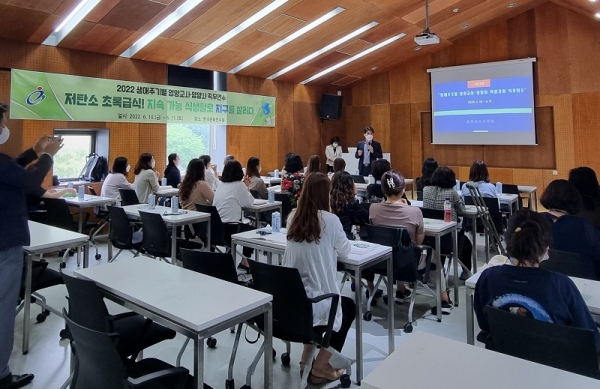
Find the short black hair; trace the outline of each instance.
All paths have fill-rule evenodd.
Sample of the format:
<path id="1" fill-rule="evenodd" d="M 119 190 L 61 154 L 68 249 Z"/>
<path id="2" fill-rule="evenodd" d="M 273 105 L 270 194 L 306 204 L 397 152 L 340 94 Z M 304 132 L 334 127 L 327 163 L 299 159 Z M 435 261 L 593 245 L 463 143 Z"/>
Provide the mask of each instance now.
<path id="1" fill-rule="evenodd" d="M 333 144 L 335 142 L 339 143 L 340 142 L 340 138 L 337 136 L 335 136 L 331 138 L 330 143 L 331 144 Z"/>
<path id="2" fill-rule="evenodd" d="M 431 178 L 433 174 L 436 170 L 439 167 L 437 162 L 435 159 L 430 157 L 431 158 L 427 158 L 423 161 L 422 168 L 422 179 L 431 179 Z"/>
<path id="3" fill-rule="evenodd" d="M 339 157 L 334 160 L 333 170 L 334 168 L 334 173 L 336 173 L 339 171 L 345 171 L 346 165 L 346 163 L 344 159 L 340 157 Z"/>
<path id="4" fill-rule="evenodd" d="M 550 210 L 552 209 L 566 212 L 571 215 L 574 215 L 580 212 L 583 206 L 583 202 L 579 192 L 573 183 L 563 179 L 559 179 L 551 182 L 547 187 L 541 197 L 540 202 L 546 209 Z"/>
<path id="5" fill-rule="evenodd" d="M 569 173 L 569 181 L 575 185 L 582 197 L 584 210 L 594 210 L 600 206 L 600 188 L 597 176 L 594 170 L 588 167 L 578 167 L 573 169 Z"/>
<path id="6" fill-rule="evenodd" d="M 452 188 L 456 186 L 456 177 L 454 171 L 450 168 L 446 166 L 439 166 L 435 171 L 432 176 L 431 181 L 431 185 L 447 189 Z"/>
<path id="7" fill-rule="evenodd" d="M 228 160 L 223 169 L 221 177 L 221 181 L 225 183 L 241 181 L 244 177 L 244 173 L 240 162 L 236 160 Z"/>
<path id="8" fill-rule="evenodd" d="M 381 159 L 374 161 L 371 165 L 371 173 L 374 179 L 377 181 L 381 180 L 383 174 L 388 171 L 391 170 L 391 166 L 389 162 L 385 159 Z"/>
<path id="9" fill-rule="evenodd" d="M 211 162 L 211 158 L 210 155 L 201 155 L 199 158 L 204 164 L 206 168 L 208 164 L 209 163 Z"/>
<path id="10" fill-rule="evenodd" d="M 128 161 L 126 157 L 116 157 L 114 161 L 112 167 L 112 173 L 119 173 L 124 175 L 126 174 L 126 170 L 128 163 Z"/>
<path id="11" fill-rule="evenodd" d="M 364 128 L 363 133 L 365 134 L 369 131 L 371 131 L 373 133 L 376 131 L 372 128 L 374 127 L 368 126 Z"/>
<path id="12" fill-rule="evenodd" d="M 304 166 L 301 157 L 299 156 L 301 155 L 293 154 L 287 158 L 285 164 L 285 171 L 288 173 L 296 173 L 303 170 Z"/>

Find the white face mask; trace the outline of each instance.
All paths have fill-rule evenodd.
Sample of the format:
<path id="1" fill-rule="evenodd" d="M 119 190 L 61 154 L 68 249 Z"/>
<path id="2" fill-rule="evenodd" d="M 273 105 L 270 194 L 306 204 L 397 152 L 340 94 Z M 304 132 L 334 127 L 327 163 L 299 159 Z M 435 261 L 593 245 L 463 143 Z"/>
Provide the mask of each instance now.
<path id="1" fill-rule="evenodd" d="M 371 142 L 373 139 L 373 135 L 365 135 L 365 137 L 367 141 L 367 142 Z"/>
<path id="2" fill-rule="evenodd" d="M 151 164 L 151 168 L 154 169 L 155 168 L 155 164 L 156 164 L 155 160 L 152 160 Z"/>
<path id="3" fill-rule="evenodd" d="M 0 137 L 0 144 L 2 144 L 6 143 L 10 136 L 10 130 L 8 129 L 9 128 L 5 126 L 1 128 Z"/>
<path id="4" fill-rule="evenodd" d="M 130 170 L 130 166 L 129 163 L 126 167 L 126 172 L 127 174 Z"/>
<path id="5" fill-rule="evenodd" d="M 332 144 L 334 148 L 338 146 L 338 143 L 334 143 Z"/>
<path id="6" fill-rule="evenodd" d="M 541 262 L 545 261 L 549 259 L 549 256 L 548 251 L 546 251 L 543 256 L 541 260 L 539 261 Z"/>

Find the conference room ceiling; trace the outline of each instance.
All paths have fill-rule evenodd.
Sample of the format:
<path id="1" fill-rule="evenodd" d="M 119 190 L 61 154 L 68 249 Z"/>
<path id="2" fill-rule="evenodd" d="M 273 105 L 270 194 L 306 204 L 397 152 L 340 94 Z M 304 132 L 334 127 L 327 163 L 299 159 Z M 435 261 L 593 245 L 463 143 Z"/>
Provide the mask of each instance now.
<path id="1" fill-rule="evenodd" d="M 392 37 L 402 33 L 407 35 L 388 45 L 315 80 L 310 84 L 332 84 L 342 86 L 390 69 L 412 58 L 439 50 L 473 31 L 514 16 L 548 0 L 430 0 L 430 27 L 441 39 L 440 45 L 424 46 L 417 51 L 413 37 L 425 28 L 425 13 L 424 0 L 290 0 L 199 60 L 192 63 L 192 67 L 228 72 L 262 51 L 274 45 L 337 7 L 344 7 L 344 11 L 289 43 L 239 71 L 238 74 L 266 78 L 374 20 L 377 25 L 275 79 L 299 83 Z M 59 43 L 59 47 L 116 55 L 120 55 L 160 22 L 183 4 L 186 0 L 103 0 Z M 274 0 L 204 0 L 135 54 L 132 58 L 179 65 L 257 12 L 270 4 Z M 0 38 L 41 44 L 77 5 L 81 0 L 0 0 L 0 14 L 4 20 L 0 27 Z M 555 3 L 592 17 L 596 4 L 586 0 L 556 0 Z"/>

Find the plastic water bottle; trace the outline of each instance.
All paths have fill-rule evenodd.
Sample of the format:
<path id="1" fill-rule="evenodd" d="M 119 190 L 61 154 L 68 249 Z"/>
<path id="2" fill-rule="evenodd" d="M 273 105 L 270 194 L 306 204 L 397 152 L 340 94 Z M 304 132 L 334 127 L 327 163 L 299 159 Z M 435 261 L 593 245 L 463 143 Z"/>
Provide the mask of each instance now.
<path id="1" fill-rule="evenodd" d="M 179 211 L 179 200 L 177 196 L 173 196 L 171 199 L 171 213 L 178 213 Z"/>
<path id="2" fill-rule="evenodd" d="M 272 215 L 272 219 L 271 224 L 272 228 L 272 232 L 280 232 L 281 226 L 281 214 L 278 212 L 274 212 Z"/>
<path id="3" fill-rule="evenodd" d="M 444 222 L 451 222 L 452 220 L 452 207 L 449 198 L 446 198 L 444 204 Z"/>
<path id="4" fill-rule="evenodd" d="M 279 170 L 277 169 L 275 169 L 274 174 L 274 178 L 279 178 Z"/>
<path id="5" fill-rule="evenodd" d="M 78 199 L 80 200 L 84 200 L 84 189 L 85 191 L 84 185 L 80 185 L 78 188 Z"/>
<path id="6" fill-rule="evenodd" d="M 374 184 L 375 182 L 375 180 L 372 174 L 369 174 L 368 179 L 368 183 L 370 184 Z"/>
<path id="7" fill-rule="evenodd" d="M 148 197 L 148 209 L 153 210 L 151 209 L 155 209 L 156 202 L 156 198 L 154 194 L 150 194 Z"/>
<path id="8" fill-rule="evenodd" d="M 355 175 L 359 176 L 360 175 L 360 171 L 358 169 L 355 171 Z"/>
<path id="9" fill-rule="evenodd" d="M 496 185 L 496 190 L 498 194 L 504 193 L 502 191 L 502 184 L 501 182 L 497 182 Z"/>
<path id="10" fill-rule="evenodd" d="M 273 189 L 269 188 L 268 191 L 268 203 L 274 203 L 274 195 L 275 193 Z"/>
<path id="11" fill-rule="evenodd" d="M 161 186 L 166 186 L 167 184 L 167 180 L 166 178 L 162 178 L 161 181 Z"/>

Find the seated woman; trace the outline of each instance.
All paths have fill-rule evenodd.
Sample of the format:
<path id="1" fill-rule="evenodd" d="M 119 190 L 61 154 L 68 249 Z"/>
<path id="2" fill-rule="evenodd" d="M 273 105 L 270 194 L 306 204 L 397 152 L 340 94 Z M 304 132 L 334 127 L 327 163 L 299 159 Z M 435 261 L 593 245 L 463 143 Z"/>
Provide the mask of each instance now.
<path id="1" fill-rule="evenodd" d="M 488 170 L 486 165 L 482 160 L 477 160 L 471 165 L 469 176 L 469 181 L 479 184 L 479 190 L 482 197 L 487 197 L 498 198 L 499 195 L 494 184 L 490 183 L 490 179 Z M 471 196 L 470 191 L 465 184 L 462 189 L 462 196 Z"/>
<path id="2" fill-rule="evenodd" d="M 299 199 L 304 180 L 302 158 L 296 154 L 292 154 L 286 159 L 285 172 L 282 178 L 281 185 L 281 193 L 289 196 L 292 207 L 295 208 Z"/>
<path id="3" fill-rule="evenodd" d="M 583 201 L 583 206 L 581 211 L 576 216 L 584 218 L 593 223 L 596 228 L 600 228 L 600 186 L 596 174 L 593 169 L 586 167 L 579 167 L 571 170 L 569 174 L 569 181 L 575 185 L 581 196 Z"/>
<path id="4" fill-rule="evenodd" d="M 345 171 L 346 165 L 346 163 L 344 159 L 340 157 L 334 160 L 333 171 L 333 173 L 336 173 L 341 171 Z"/>
<path id="5" fill-rule="evenodd" d="M 249 191 L 250 181 L 247 177 L 245 178 L 240 162 L 236 160 L 230 160 L 225 165 L 222 173 L 221 182 L 218 187 L 213 199 L 213 204 L 217 210 L 223 223 L 229 223 L 229 225 L 225 225 L 225 239 L 230 240 L 231 234 L 246 231 L 253 229 L 250 225 L 242 223 L 242 208 L 253 205 L 254 199 Z M 242 260 L 238 266 L 239 269 L 249 272 L 247 258 L 251 256 L 253 252 L 253 248 L 244 247 Z"/>
<path id="6" fill-rule="evenodd" d="M 422 175 L 417 179 L 416 183 L 417 187 L 417 191 L 423 192 L 425 187 L 431 185 L 431 180 L 434 173 L 438 167 L 437 161 L 433 158 L 428 158 L 423 161 L 422 167 Z"/>
<path id="7" fill-rule="evenodd" d="M 549 211 L 541 214 L 552 224 L 552 249 L 579 254 L 583 268 L 584 273 L 588 279 L 600 279 L 600 266 L 598 262 L 600 258 L 600 233 L 589 220 L 574 216 L 582 210 L 582 198 L 573 184 L 566 180 L 554 180 L 548 185 L 539 202 Z"/>
<path id="8" fill-rule="evenodd" d="M 214 192 L 216 190 L 219 182 L 218 174 L 216 165 L 211 163 L 211 159 L 210 155 L 202 155 L 198 158 L 203 161 L 205 165 L 205 179 L 207 183 Z"/>
<path id="9" fill-rule="evenodd" d="M 509 258 L 510 264 L 488 267 L 481 275 L 476 286 L 475 293 L 474 308 L 479 326 L 483 331 L 488 332 L 489 328 L 484 309 L 487 305 L 543 321 L 590 330 L 594 331 L 596 348 L 600 352 L 600 335 L 586 304 L 577 288 L 568 276 L 539 268 L 540 262 L 546 259 L 553 235 L 550 224 L 542 215 L 526 209 L 514 213 L 509 220 L 506 232 L 506 248 Z"/>
<path id="10" fill-rule="evenodd" d="M 330 293 L 340 294 L 336 273 L 338 256 L 344 258 L 350 254 L 351 247 L 338 217 L 330 213 L 329 191 L 323 188 L 329 188 L 330 182 L 326 175 L 319 173 L 313 173 L 308 176 L 298 204 L 298 208 L 289 215 L 286 248 L 283 260 L 283 266 L 298 268 L 307 294 L 310 298 Z M 331 347 L 338 351 L 342 350 L 348 333 L 355 316 L 355 302 L 346 296 L 341 296 L 336 315 L 330 342 Z M 309 382 L 314 385 L 319 385 L 328 380 L 333 381 L 341 377 L 343 370 L 335 370 L 329 363 L 332 354 L 321 348 L 310 370 Z M 313 322 L 315 327 L 324 328 L 328 321 L 330 300 L 324 300 L 313 305 Z M 301 371 L 305 370 L 305 365 L 312 362 L 307 360 L 311 345 L 305 345 L 301 363 Z"/>
<path id="11" fill-rule="evenodd" d="M 117 200 L 116 206 L 119 206 L 121 201 L 119 189 L 135 189 L 134 185 L 128 182 L 126 176 L 131 168 L 126 157 L 116 157 L 113 163 L 112 169 L 103 182 L 101 190 L 101 196 Z"/>
<path id="12" fill-rule="evenodd" d="M 382 159 L 374 161 L 371 165 L 371 171 L 372 175 L 375 180 L 375 184 L 369 184 L 367 187 L 367 193 L 366 197 L 365 202 L 372 203 L 377 203 L 384 202 L 386 198 L 382 190 L 381 182 L 381 178 L 384 173 L 391 170 L 391 166 L 388 160 Z"/>
<path id="13" fill-rule="evenodd" d="M 179 188 L 179 196 L 181 205 L 183 209 L 196 211 L 196 204 L 205 205 L 211 205 L 215 194 L 205 180 L 205 166 L 202 160 L 194 158 L 189 162 L 186 170 L 186 174 Z"/>
<path id="14" fill-rule="evenodd" d="M 423 191 L 423 207 L 429 209 L 444 210 L 445 199 L 448 198 L 451 204 L 452 220 L 458 223 L 458 216 L 463 215 L 466 211 L 465 205 L 461 197 L 455 190 L 456 179 L 454 171 L 446 166 L 440 166 L 434 173 L 430 181 L 430 185 L 425 187 Z M 461 275 L 462 280 L 468 279 L 471 275 L 470 271 L 472 263 L 472 247 L 471 242 L 464 236 L 464 230 L 460 229 L 458 238 L 460 242 L 462 238 L 462 249 L 459 258 L 466 268 Z"/>
<path id="15" fill-rule="evenodd" d="M 134 170 L 135 177 L 134 181 L 134 185 L 137 196 L 140 203 L 147 203 L 149 195 L 155 193 L 159 190 L 159 185 L 157 175 L 154 170 L 156 162 L 152 154 L 148 153 L 142 153 L 140 156 Z"/>
<path id="16" fill-rule="evenodd" d="M 166 179 L 167 184 L 173 188 L 178 188 L 181 182 L 181 175 L 178 167 L 180 160 L 179 156 L 175 153 L 171 153 L 168 157 L 168 164 L 164 172 L 164 176 Z"/>
<path id="17" fill-rule="evenodd" d="M 331 180 L 331 189 L 330 196 L 331 212 L 338 216 L 348 239 L 354 240 L 351 230 L 354 225 L 363 225 L 369 222 L 369 216 L 368 212 L 356 199 L 356 188 L 352 176 L 345 171 L 336 173 Z"/>
<path id="18" fill-rule="evenodd" d="M 260 175 L 262 169 L 259 158 L 255 157 L 249 157 L 246 168 L 246 176 L 250 181 L 249 190 L 257 191 L 261 199 L 266 199 L 268 196 L 267 188 L 263 180 Z"/>
<path id="19" fill-rule="evenodd" d="M 417 207 L 408 206 L 402 196 L 405 190 L 405 181 L 403 175 L 397 171 L 391 170 L 383 174 L 382 179 L 382 189 L 387 199 L 385 202 L 373 204 L 370 208 L 370 222 L 374 225 L 379 225 L 391 227 L 404 227 L 409 234 L 413 242 L 418 245 L 422 243 L 424 238 L 424 222 L 421 210 Z M 442 314 L 450 314 L 453 305 L 448 295 L 445 279 L 442 274 L 441 285 L 442 290 L 437 292 L 441 293 L 442 302 Z M 404 286 L 404 282 L 396 281 L 397 288 L 395 298 L 397 303 L 402 303 L 410 299 L 412 292 Z M 423 268 L 426 263 L 420 263 L 418 268 Z M 437 310 L 434 306 L 432 313 L 437 315 Z M 436 277 L 433 271 L 431 277 Z"/>
<path id="20" fill-rule="evenodd" d="M 314 172 L 319 172 L 321 168 L 320 158 L 316 155 L 312 155 L 309 159 L 306 173 L 307 175 Z"/>

